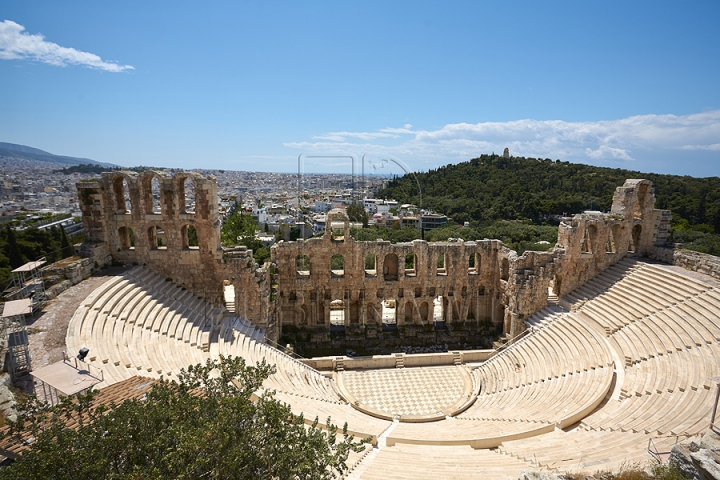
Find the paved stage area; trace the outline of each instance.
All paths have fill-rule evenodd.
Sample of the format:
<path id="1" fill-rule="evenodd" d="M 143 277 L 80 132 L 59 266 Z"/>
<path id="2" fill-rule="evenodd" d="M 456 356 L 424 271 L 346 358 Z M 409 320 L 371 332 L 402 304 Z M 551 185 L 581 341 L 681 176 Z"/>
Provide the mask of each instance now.
<path id="1" fill-rule="evenodd" d="M 443 367 L 409 368 L 366 371 L 343 371 L 344 388 L 363 404 L 391 415 L 425 415 L 434 414 L 448 408 L 460 400 L 470 379 L 464 367 L 451 366 Z"/>

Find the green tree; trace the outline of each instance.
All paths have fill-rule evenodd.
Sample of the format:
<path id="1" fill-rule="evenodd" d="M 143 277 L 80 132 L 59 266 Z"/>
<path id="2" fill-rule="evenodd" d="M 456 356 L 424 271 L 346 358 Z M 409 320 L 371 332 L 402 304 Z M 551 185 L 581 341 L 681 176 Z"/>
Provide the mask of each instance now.
<path id="1" fill-rule="evenodd" d="M 191 225 L 191 226 L 188 227 L 188 246 L 197 246 L 199 245 L 197 236 L 197 232 L 195 227 Z"/>
<path id="2" fill-rule="evenodd" d="M 369 219 L 368 214 L 362 204 L 358 203 L 353 203 L 347 207 L 346 212 L 350 221 L 355 222 L 362 222 L 363 227 L 367 227 Z"/>
<path id="3" fill-rule="evenodd" d="M 179 383 L 162 380 L 156 382 L 143 399 L 126 401 L 119 405 L 99 406 L 93 402 L 94 392 L 66 400 L 51 409 L 32 399 L 20 406 L 23 412 L 16 422 L 9 421 L 11 439 L 33 438 L 32 447 L 9 467 L 0 470 L 0 479 L 29 479 L 46 478 L 76 480 L 80 478 L 107 479 L 173 478 L 250 479 L 333 479 L 347 470 L 346 461 L 351 450 L 359 451 L 364 446 L 343 430 L 339 439 L 337 428 L 327 421 L 326 430 L 318 428 L 317 419 L 309 428 L 302 417 L 292 414 L 290 407 L 275 400 L 270 392 L 262 393 L 255 402 L 251 397 L 275 368 L 262 363 L 255 367 L 246 367 L 242 358 L 223 358 L 190 367 L 179 375 Z"/>
<path id="4" fill-rule="evenodd" d="M 255 236 L 258 229 L 258 224 L 256 220 L 249 215 L 242 215 L 242 209 L 238 206 L 222 227 L 221 232 L 221 242 L 223 246 L 228 246 L 243 245 L 252 250 L 255 261 L 262 266 L 266 260 L 270 258 L 270 250 Z"/>
<path id="5" fill-rule="evenodd" d="M 61 225 L 60 227 L 61 246 L 62 258 L 66 258 L 72 256 L 73 252 L 64 229 Z"/>
<path id="6" fill-rule="evenodd" d="M 20 251 L 15 234 L 14 230 L 7 226 L 6 225 L 7 247 L 7 256 L 8 256 L 11 268 L 13 269 L 17 268 L 26 263 L 26 258 L 24 258 Z"/>

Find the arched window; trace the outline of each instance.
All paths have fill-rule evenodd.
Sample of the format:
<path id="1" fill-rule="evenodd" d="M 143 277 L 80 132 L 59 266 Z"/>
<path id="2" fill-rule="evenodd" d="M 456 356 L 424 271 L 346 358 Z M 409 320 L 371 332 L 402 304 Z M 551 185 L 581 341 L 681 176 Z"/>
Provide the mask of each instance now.
<path id="1" fill-rule="evenodd" d="M 117 176 L 113 181 L 113 189 L 116 202 L 116 213 L 120 214 L 131 213 L 132 211 L 132 204 L 130 194 L 130 190 L 128 182 L 126 178 L 122 176 Z"/>
<path id="2" fill-rule="evenodd" d="M 638 224 L 633 227 L 631 234 L 631 240 L 630 245 L 628 249 L 629 253 L 637 253 L 639 246 L 642 230 L 642 226 Z"/>
<path id="3" fill-rule="evenodd" d="M 376 255 L 371 253 L 365 257 L 365 264 L 364 266 L 366 276 L 376 276 L 377 272 Z"/>
<path id="4" fill-rule="evenodd" d="M 147 206 L 149 211 L 146 213 L 155 214 L 162 214 L 161 198 L 161 194 L 160 183 L 158 176 L 154 176 L 150 179 L 149 186 L 149 192 L 147 192 L 148 205 Z"/>
<path id="5" fill-rule="evenodd" d="M 507 281 L 509 278 L 509 262 L 507 258 L 502 259 L 501 268 L 501 279 Z"/>
<path id="6" fill-rule="evenodd" d="M 192 225 L 187 225 L 187 224 L 182 227 L 181 231 L 182 241 L 182 249 L 198 249 L 199 246 L 196 228 Z"/>
<path id="7" fill-rule="evenodd" d="M 344 274 L 344 256 L 336 254 L 331 257 L 331 263 L 330 267 L 332 275 L 343 276 Z"/>
<path id="8" fill-rule="evenodd" d="M 405 305 L 404 318 L 405 322 L 408 323 L 412 323 L 413 321 L 413 312 L 414 306 L 412 302 L 411 301 L 407 301 Z"/>
<path id="9" fill-rule="evenodd" d="M 586 227 L 583 232 L 583 236 L 581 242 L 581 253 L 592 253 L 589 231 Z"/>
<path id="10" fill-rule="evenodd" d="M 585 240 L 584 245 L 586 249 L 584 253 L 593 253 L 596 251 L 597 229 L 596 225 L 589 225 L 585 232 Z"/>
<path id="11" fill-rule="evenodd" d="M 303 304 L 299 309 L 299 313 L 300 317 L 297 323 L 300 325 L 308 325 L 310 316 L 309 315 L 309 310 L 307 305 Z"/>
<path id="12" fill-rule="evenodd" d="M 415 276 L 417 271 L 416 268 L 416 257 L 414 253 L 408 253 L 405 257 L 405 275 L 410 276 Z"/>
<path id="13" fill-rule="evenodd" d="M 616 244 L 616 236 L 619 231 L 619 225 L 613 225 L 611 229 L 608 230 L 608 236 L 605 249 L 606 253 L 616 253 L 617 249 Z"/>
<path id="14" fill-rule="evenodd" d="M 184 177 L 178 185 L 178 200 L 180 213 L 193 214 L 195 213 L 195 201 L 196 203 L 195 186 L 193 180 L 189 177 Z"/>
<path id="15" fill-rule="evenodd" d="M 445 257 L 445 253 L 440 253 L 437 258 L 437 275 L 446 275 L 447 273 Z"/>
<path id="16" fill-rule="evenodd" d="M 350 324 L 359 324 L 360 317 L 359 310 L 359 302 L 357 301 L 353 301 L 350 306 Z"/>
<path id="17" fill-rule="evenodd" d="M 392 325 L 397 325 L 397 304 L 396 300 L 392 299 L 387 299 L 382 302 L 382 310 L 381 315 L 383 324 Z"/>
<path id="18" fill-rule="evenodd" d="M 444 300 L 442 296 L 437 296 L 433 301 L 433 322 L 444 322 Z"/>
<path id="19" fill-rule="evenodd" d="M 419 309 L 420 313 L 421 320 L 424 322 L 428 322 L 429 320 L 428 316 L 429 314 L 429 307 L 428 302 L 422 302 Z"/>
<path id="20" fill-rule="evenodd" d="M 310 261 L 309 256 L 305 255 L 298 255 L 296 259 L 296 270 L 297 274 L 302 275 L 310 275 Z"/>
<path id="21" fill-rule="evenodd" d="M 395 254 L 389 254 L 385 256 L 383 264 L 383 273 L 385 281 L 394 281 L 398 280 L 398 256 Z"/>
<path id="22" fill-rule="evenodd" d="M 152 226 L 148 228 L 148 240 L 150 249 L 167 249 L 167 243 L 165 233 L 161 226 Z"/>
<path id="23" fill-rule="evenodd" d="M 471 253 L 468 260 L 468 274 L 478 274 L 480 270 L 480 256 L 476 253 Z"/>
<path id="24" fill-rule="evenodd" d="M 119 236 L 120 240 L 120 249 L 124 250 L 129 249 L 134 249 L 134 241 L 135 241 L 133 232 L 131 228 L 127 227 L 120 227 L 118 231 Z"/>
<path id="25" fill-rule="evenodd" d="M 330 302 L 330 326 L 345 326 L 345 305 L 343 300 L 334 300 Z"/>

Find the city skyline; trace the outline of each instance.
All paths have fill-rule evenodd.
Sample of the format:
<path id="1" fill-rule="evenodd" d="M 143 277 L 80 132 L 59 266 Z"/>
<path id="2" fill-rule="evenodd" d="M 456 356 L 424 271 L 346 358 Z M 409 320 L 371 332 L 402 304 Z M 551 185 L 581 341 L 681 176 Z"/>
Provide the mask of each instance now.
<path id="1" fill-rule="evenodd" d="M 711 1 L 686 6 L 662 2 L 575 4 L 516 2 L 506 6 L 464 2 L 396 4 L 366 3 L 362 5 L 217 3 L 202 11 L 187 3 L 100 5 L 8 2 L 0 21 L 0 141 L 27 145 L 57 154 L 84 157 L 125 166 L 148 165 L 190 169 L 197 168 L 285 172 L 296 172 L 299 155 L 370 156 L 394 159 L 410 170 L 423 171 L 509 148 L 510 154 L 650 172 L 698 176 L 720 176 L 720 90 L 716 88 L 720 70 L 720 34 L 714 26 L 720 7 Z M 328 161 L 334 172 L 346 168 Z"/>

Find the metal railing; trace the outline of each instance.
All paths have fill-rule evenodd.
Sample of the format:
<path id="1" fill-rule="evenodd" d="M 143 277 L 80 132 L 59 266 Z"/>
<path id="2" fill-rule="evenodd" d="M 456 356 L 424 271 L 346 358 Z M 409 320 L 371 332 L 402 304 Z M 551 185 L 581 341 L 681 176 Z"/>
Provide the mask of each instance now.
<path id="1" fill-rule="evenodd" d="M 70 357 L 67 352 L 68 351 L 63 351 L 63 362 L 74 367 L 78 371 L 85 369 L 92 377 L 99 378 L 101 382 L 104 381 L 104 372 L 102 369 L 95 367 L 91 364 L 80 360 L 76 357 Z M 93 375 L 91 369 L 95 369 L 98 373 L 98 375 Z M 82 362 L 82 366 L 78 365 Z"/>
<path id="2" fill-rule="evenodd" d="M 663 463 L 662 455 L 670 455 L 672 451 L 662 452 L 658 451 L 653 438 L 649 438 L 648 441 L 647 451 L 653 458 L 655 460 L 659 463 Z M 678 442 L 678 438 L 677 436 L 675 444 L 679 443 Z"/>

